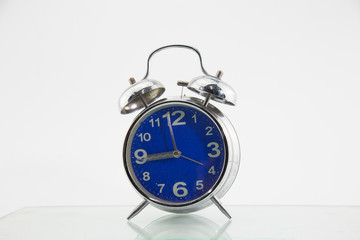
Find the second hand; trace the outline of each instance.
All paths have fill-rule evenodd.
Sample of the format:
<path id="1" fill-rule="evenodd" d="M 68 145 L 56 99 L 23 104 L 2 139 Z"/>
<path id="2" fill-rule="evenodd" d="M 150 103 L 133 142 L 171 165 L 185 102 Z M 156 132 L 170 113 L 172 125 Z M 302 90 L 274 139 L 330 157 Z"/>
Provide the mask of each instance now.
<path id="1" fill-rule="evenodd" d="M 200 165 L 203 165 L 203 163 L 197 161 L 183 155 L 179 156 L 182 157 L 186 159 L 196 163 Z"/>

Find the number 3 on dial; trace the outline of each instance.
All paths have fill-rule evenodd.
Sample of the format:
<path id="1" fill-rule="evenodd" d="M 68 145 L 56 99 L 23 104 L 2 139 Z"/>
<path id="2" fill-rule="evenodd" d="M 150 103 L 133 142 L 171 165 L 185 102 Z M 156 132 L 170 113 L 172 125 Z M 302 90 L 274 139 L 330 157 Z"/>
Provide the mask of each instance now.
<path id="1" fill-rule="evenodd" d="M 219 149 L 219 144 L 215 142 L 211 142 L 207 144 L 207 147 L 211 147 L 214 146 L 211 150 L 214 152 L 216 153 L 208 153 L 209 158 L 210 157 L 215 158 L 219 156 L 221 152 Z"/>

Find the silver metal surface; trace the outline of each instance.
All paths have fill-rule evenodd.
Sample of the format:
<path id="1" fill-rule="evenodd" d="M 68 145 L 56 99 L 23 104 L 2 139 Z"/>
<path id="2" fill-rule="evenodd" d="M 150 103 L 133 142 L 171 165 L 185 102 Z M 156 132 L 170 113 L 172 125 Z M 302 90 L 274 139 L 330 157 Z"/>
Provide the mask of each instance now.
<path id="1" fill-rule="evenodd" d="M 192 91 L 210 99 L 218 102 L 234 106 L 236 103 L 237 97 L 235 92 L 232 87 L 225 82 L 216 77 L 205 75 L 196 78 L 189 82 L 187 88 Z M 218 76 L 220 77 L 222 73 Z"/>
<path id="2" fill-rule="evenodd" d="M 230 219 L 231 219 L 231 215 L 229 213 L 225 208 L 216 197 L 217 196 L 213 196 L 211 199 L 212 201 L 224 215 Z"/>
<path id="3" fill-rule="evenodd" d="M 140 113 L 136 118 L 126 137 L 124 145 L 124 165 L 129 178 L 135 188 L 140 195 L 148 200 L 150 204 L 160 209 L 171 212 L 180 213 L 184 213 L 196 211 L 208 206 L 213 202 L 212 197 L 221 198 L 230 188 L 236 177 L 240 162 L 240 152 L 238 140 L 236 133 L 233 127 L 226 117 L 215 107 L 211 104 L 203 105 L 203 100 L 196 98 L 176 98 L 159 100 Z M 211 116 L 216 124 L 221 129 L 224 140 L 226 144 L 226 163 L 222 171 L 222 175 L 212 189 L 199 198 L 189 202 L 179 204 L 165 201 L 154 196 L 145 189 L 136 178 L 132 169 L 131 158 L 131 143 L 137 129 L 143 119 L 162 108 L 173 105 L 180 105 L 191 106 L 204 113 Z"/>
<path id="4" fill-rule="evenodd" d="M 196 52 L 199 58 L 200 64 L 201 69 L 204 74 L 210 76 L 206 71 L 203 66 L 202 59 L 200 52 L 196 49 L 190 46 L 186 45 L 181 45 L 177 44 L 175 45 L 169 45 L 161 47 L 153 51 L 149 56 L 147 62 L 147 68 L 146 73 L 143 79 L 147 79 L 148 75 L 149 75 L 150 61 L 154 54 L 156 54 L 156 53 L 169 48 L 184 48 L 192 50 Z"/>
<path id="5" fill-rule="evenodd" d="M 229 189 L 234 181 L 238 171 L 240 162 L 240 151 L 238 139 L 235 130 L 227 118 L 215 107 L 208 102 L 211 100 L 230 105 L 235 105 L 236 101 L 236 93 L 229 85 L 220 80 L 222 76 L 222 72 L 218 71 L 216 75 L 212 76 L 207 73 L 203 66 L 202 59 L 199 51 L 192 47 L 185 45 L 169 45 L 157 49 L 150 54 L 147 61 L 147 69 L 143 80 L 136 82 L 134 78 L 130 79 L 131 86 L 125 90 L 120 98 L 119 103 L 120 110 L 122 114 L 130 113 L 141 108 L 145 108 L 135 119 L 126 137 L 124 145 L 124 166 L 130 180 L 137 191 L 145 199 L 133 212 L 129 217 L 129 219 L 133 217 L 149 204 L 166 211 L 178 213 L 185 213 L 199 210 L 213 203 L 227 216 L 231 218 L 227 211 L 223 208 L 218 199 L 222 197 Z M 224 165 L 220 175 L 217 181 L 210 190 L 197 199 L 183 203 L 176 203 L 163 200 L 149 193 L 141 184 L 136 177 L 133 170 L 131 162 L 131 143 L 134 137 L 136 131 L 146 117 L 159 110 L 169 106 L 183 106 L 192 107 L 202 112 L 213 120 L 215 124 L 220 130 L 225 147 L 224 154 Z M 148 79 L 150 66 L 150 61 L 153 55 L 162 50 L 175 47 L 182 48 L 186 48 L 195 51 L 199 57 L 201 69 L 204 75 L 193 79 L 191 82 L 179 81 L 178 85 L 182 87 L 182 90 L 180 98 L 165 99 L 152 103 L 163 94 L 165 88 L 159 81 Z M 182 155 L 182 153 L 177 149 L 169 115 L 168 117 L 169 130 L 171 134 L 174 150 L 173 152 L 149 154 L 148 159 L 138 159 L 139 164 L 143 164 L 147 161 L 157 160 L 171 157 L 182 158 L 198 164 L 202 163 Z M 190 90 L 199 94 L 206 99 L 191 98 L 183 96 L 183 87 L 185 86 Z"/>
<path id="6" fill-rule="evenodd" d="M 203 105 L 206 106 L 207 106 L 207 105 L 211 99 L 211 94 L 209 94 L 205 97 Z"/>
<path id="7" fill-rule="evenodd" d="M 139 213 L 150 203 L 146 200 L 143 200 L 133 211 L 128 217 L 127 220 L 129 220 L 136 216 Z"/>
<path id="8" fill-rule="evenodd" d="M 218 70 L 215 76 L 216 78 L 221 79 L 223 75 L 223 72 L 220 70 Z"/>
<path id="9" fill-rule="evenodd" d="M 182 81 L 177 82 L 179 86 L 187 86 L 187 88 L 205 97 L 206 97 L 205 106 L 211 100 L 230 105 L 235 105 L 236 101 L 236 95 L 234 90 L 227 84 L 220 80 L 223 73 L 219 70 L 215 76 L 209 75 L 203 67 L 202 58 L 200 52 L 196 49 L 190 46 L 184 45 L 168 45 L 157 49 L 150 54 L 147 61 L 147 69 L 144 78 L 137 83 L 134 78 L 130 78 L 130 87 L 124 91 L 120 98 L 119 103 L 120 112 L 123 114 L 127 114 L 142 108 L 146 108 L 154 101 L 162 95 L 165 90 L 164 86 L 159 81 L 148 79 L 150 65 L 150 61 L 154 54 L 165 49 L 172 48 L 186 48 L 195 51 L 199 57 L 201 69 L 204 75 L 194 79 L 189 83 Z"/>
<path id="10" fill-rule="evenodd" d="M 165 87 L 159 82 L 155 80 L 147 79 L 136 82 L 135 79 L 131 78 L 129 83 L 133 84 L 125 90 L 122 94 L 119 99 L 119 109 L 122 114 L 127 114 L 139 109 L 146 107 L 151 103 L 161 96 L 165 92 Z"/>
<path id="11" fill-rule="evenodd" d="M 187 86 L 189 82 L 187 81 L 177 81 L 177 84 L 178 86 L 187 87 Z"/>

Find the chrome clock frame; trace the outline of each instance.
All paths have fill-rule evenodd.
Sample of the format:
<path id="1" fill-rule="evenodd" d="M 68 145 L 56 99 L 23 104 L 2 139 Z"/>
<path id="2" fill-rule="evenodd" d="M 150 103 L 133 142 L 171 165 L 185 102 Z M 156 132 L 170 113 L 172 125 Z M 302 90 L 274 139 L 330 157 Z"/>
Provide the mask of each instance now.
<path id="1" fill-rule="evenodd" d="M 134 120 L 125 138 L 123 153 L 124 165 L 126 172 L 132 184 L 136 190 L 144 199 L 134 212 L 134 215 L 130 215 L 129 219 L 136 215 L 139 212 L 148 204 L 166 211 L 176 213 L 187 213 L 197 211 L 206 207 L 213 203 L 215 203 L 226 216 L 231 218 L 229 214 L 220 203 L 218 199 L 224 196 L 235 180 L 240 164 L 240 148 L 238 138 L 235 129 L 225 115 L 213 105 L 209 103 L 204 106 L 204 100 L 192 97 L 181 97 L 179 98 L 162 99 L 152 104 L 141 112 Z M 133 128 L 140 124 L 139 120 L 145 115 L 151 114 L 153 109 L 160 107 L 176 103 L 180 105 L 191 105 L 210 116 L 217 125 L 222 133 L 226 148 L 224 168 L 219 178 L 212 188 L 209 191 L 199 198 L 182 204 L 174 203 L 151 197 L 147 191 L 141 186 L 133 172 L 131 162 L 131 143 L 129 142 L 133 137 L 137 128 Z"/>

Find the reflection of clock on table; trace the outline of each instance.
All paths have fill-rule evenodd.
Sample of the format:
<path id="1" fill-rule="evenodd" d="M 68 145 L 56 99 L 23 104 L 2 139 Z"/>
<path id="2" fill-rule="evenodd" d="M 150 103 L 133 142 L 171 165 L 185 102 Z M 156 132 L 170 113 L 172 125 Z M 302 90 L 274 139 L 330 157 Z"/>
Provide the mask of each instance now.
<path id="1" fill-rule="evenodd" d="M 120 96 L 120 110 L 123 115 L 142 108 L 146 108 L 135 118 L 128 132 L 125 140 L 123 153 L 125 170 L 132 184 L 144 199 L 127 219 L 131 219 L 149 204 L 166 211 L 178 213 L 186 213 L 199 210 L 213 203 L 230 219 L 229 214 L 218 200 L 227 192 L 235 179 L 239 167 L 240 157 L 239 144 L 235 130 L 227 118 L 214 106 L 209 102 L 212 100 L 230 105 L 235 105 L 236 95 L 233 89 L 227 84 L 220 80 L 222 74 L 220 70 L 215 76 L 208 75 L 203 66 L 200 53 L 194 48 L 183 45 L 169 45 L 156 50 L 149 56 L 147 64 L 147 72 L 143 80 L 136 82 L 132 77 L 129 81 L 132 85 Z M 159 51 L 170 47 L 180 47 L 193 50 L 198 54 L 203 75 L 188 82 L 178 82 L 179 86 L 186 87 L 204 97 L 204 99 L 183 96 L 155 101 L 166 90 L 160 82 L 148 79 L 149 63 L 152 56 Z"/>
<path id="2" fill-rule="evenodd" d="M 229 220 L 220 226 L 208 218 L 207 218 L 193 214 L 183 215 L 175 215 L 171 214 L 162 217 L 152 222 L 143 228 L 139 226 L 132 222 L 128 222 L 129 226 L 139 235 L 135 238 L 136 240 L 153 239 L 210 239 L 214 240 L 218 239 L 225 240 L 231 240 L 231 238 L 226 231 L 228 226 L 230 225 L 231 221 Z"/>

